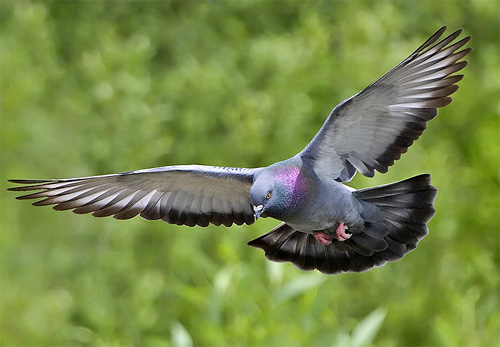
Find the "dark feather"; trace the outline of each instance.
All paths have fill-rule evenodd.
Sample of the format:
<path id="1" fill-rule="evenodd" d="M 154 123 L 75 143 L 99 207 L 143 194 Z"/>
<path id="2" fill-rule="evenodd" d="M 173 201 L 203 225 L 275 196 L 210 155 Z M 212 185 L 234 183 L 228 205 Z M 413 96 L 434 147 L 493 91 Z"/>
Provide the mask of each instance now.
<path id="1" fill-rule="evenodd" d="M 17 199 L 43 199 L 34 203 L 35 206 L 55 205 L 54 210 L 71 210 L 79 214 L 91 213 L 96 217 L 113 216 L 117 219 L 128 219 L 140 214 L 143 218 L 155 220 L 161 219 L 169 223 L 192 226 L 196 225 L 207 226 L 210 222 L 216 225 L 251 224 L 255 221 L 249 194 L 255 169 L 212 167 L 192 165 L 155 168 L 110 175 L 54 180 L 11 180 L 9 182 L 26 185 L 8 189 L 12 191 L 39 191 L 23 195 Z"/>
<path id="2" fill-rule="evenodd" d="M 438 38 L 444 33 L 444 26 L 407 58 L 383 76 L 359 93 L 335 107 L 318 133 L 301 154 L 302 158 L 311 161 L 316 170 L 341 182 L 348 181 L 354 176 L 356 170 L 365 176 L 373 177 L 376 170 L 384 174 L 426 129 L 426 123 L 437 115 L 437 108 L 444 107 L 452 101 L 450 95 L 457 91 L 458 87 L 455 83 L 461 80 L 464 75 L 452 75 L 467 66 L 467 61 L 461 61 L 472 49 L 459 50 L 470 40 L 470 36 L 453 43 L 460 34 L 461 30 L 456 31 L 437 43 Z"/>
<path id="3" fill-rule="evenodd" d="M 373 217 L 373 222 L 366 222 L 362 230 L 353 234 L 348 240 L 342 241 L 335 240 L 329 245 L 325 245 L 315 240 L 312 234 L 299 231 L 283 223 L 268 233 L 248 243 L 250 246 L 263 249 L 267 258 L 274 261 L 288 261 L 304 270 L 317 269 L 323 273 L 332 274 L 344 272 L 360 272 L 401 258 L 416 247 L 419 241 L 428 234 L 428 230 L 426 224 L 434 213 L 433 203 L 437 192 L 435 188 L 430 185 L 430 175 L 420 175 L 397 183 L 356 191 L 352 194 L 360 200 L 363 207 L 369 211 L 364 215 Z M 373 208 L 378 209 L 383 213 L 384 219 L 377 220 Z"/>

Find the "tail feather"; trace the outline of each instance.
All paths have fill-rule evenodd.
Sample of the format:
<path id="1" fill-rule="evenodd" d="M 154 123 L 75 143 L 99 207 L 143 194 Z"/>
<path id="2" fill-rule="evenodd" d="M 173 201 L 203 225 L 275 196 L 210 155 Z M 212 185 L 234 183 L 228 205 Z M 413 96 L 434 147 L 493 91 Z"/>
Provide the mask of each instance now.
<path id="1" fill-rule="evenodd" d="M 359 200 L 376 205 L 385 216 L 384 227 L 388 232 L 387 237 L 402 246 L 392 245 L 393 248 L 397 247 L 398 251 L 394 253 L 400 257 L 414 249 L 420 240 L 428 234 L 427 222 L 434 216 L 435 212 L 433 204 L 437 194 L 437 189 L 431 185 L 431 178 L 429 174 L 424 174 L 391 184 L 356 191 L 352 194 Z M 407 248 L 406 252 L 401 251 L 403 245 Z"/>
<path id="2" fill-rule="evenodd" d="M 263 249 L 267 258 L 271 260 L 281 262 L 288 261 L 304 270 L 310 270 L 317 269 L 323 273 L 332 274 L 344 272 L 361 272 L 377 266 L 383 266 L 386 262 L 400 259 L 406 254 L 416 248 L 418 242 L 428 234 L 427 222 L 431 219 L 435 212 L 433 204 L 438 191 L 430 184 L 430 175 L 425 174 L 392 184 L 354 191 L 353 195 L 370 209 L 375 205 L 385 217 L 381 220 L 366 223 L 363 233 L 353 234 L 351 238 L 342 242 L 334 240 L 330 245 L 325 245 L 316 241 L 312 234 L 299 231 L 283 223 L 268 233 L 247 243 L 251 246 Z"/>

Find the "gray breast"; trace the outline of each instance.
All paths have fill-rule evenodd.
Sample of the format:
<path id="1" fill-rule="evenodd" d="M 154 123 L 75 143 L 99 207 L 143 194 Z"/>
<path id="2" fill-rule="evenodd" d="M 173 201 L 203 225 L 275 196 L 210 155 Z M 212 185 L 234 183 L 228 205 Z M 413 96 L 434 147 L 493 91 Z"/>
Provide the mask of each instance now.
<path id="1" fill-rule="evenodd" d="M 330 179 L 326 181 L 322 181 L 314 187 L 310 196 L 307 202 L 298 214 L 285 222 L 297 230 L 304 231 L 324 230 L 336 227 L 337 223 L 342 222 L 353 225 L 362 223 L 357 201 L 349 190 L 340 183 Z"/>

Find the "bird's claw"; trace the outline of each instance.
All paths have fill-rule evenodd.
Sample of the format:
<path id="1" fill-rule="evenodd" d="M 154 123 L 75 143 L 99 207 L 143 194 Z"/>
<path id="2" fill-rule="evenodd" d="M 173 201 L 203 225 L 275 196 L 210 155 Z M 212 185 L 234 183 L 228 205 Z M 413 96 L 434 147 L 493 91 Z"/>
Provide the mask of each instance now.
<path id="1" fill-rule="evenodd" d="M 339 223 L 336 229 L 336 234 L 338 242 L 339 241 L 344 241 L 348 239 L 353 235 L 349 233 L 345 233 L 348 228 L 344 223 Z"/>
<path id="2" fill-rule="evenodd" d="M 317 241 L 325 245 L 328 245 L 332 243 L 332 238 L 326 232 L 322 231 L 317 231 L 313 233 L 314 236 Z"/>
<path id="3" fill-rule="evenodd" d="M 333 239 L 333 235 L 324 231 L 315 231 L 313 234 L 316 240 L 322 244 L 326 245 L 330 245 L 331 244 Z M 339 223 L 336 229 L 336 237 L 338 241 L 344 241 L 350 238 L 352 234 L 345 231 L 348 230 L 348 226 L 344 223 Z"/>

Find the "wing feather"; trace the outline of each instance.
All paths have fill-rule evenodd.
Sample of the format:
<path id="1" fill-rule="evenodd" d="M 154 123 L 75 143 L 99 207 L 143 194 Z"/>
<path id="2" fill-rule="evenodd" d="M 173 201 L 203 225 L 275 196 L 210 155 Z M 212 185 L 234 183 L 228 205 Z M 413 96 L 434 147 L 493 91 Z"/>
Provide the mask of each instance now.
<path id="1" fill-rule="evenodd" d="M 426 129 L 427 123 L 437 115 L 437 108 L 447 106 L 452 100 L 449 96 L 459 88 L 456 84 L 464 75 L 452 75 L 467 66 L 467 61 L 461 61 L 471 50 L 471 48 L 460 50 L 470 39 L 470 35 L 454 43 L 462 31 L 458 30 L 438 42 L 447 27 L 442 27 L 421 46 L 406 59 L 359 93 L 335 107 L 316 136 L 300 154 L 302 158 L 311 162 L 317 173 L 329 176 L 341 182 L 348 181 L 354 176 L 356 170 L 365 176 L 372 177 L 376 171 L 386 173 L 388 169 Z"/>
<path id="2" fill-rule="evenodd" d="M 79 214 L 91 213 L 96 217 L 112 216 L 117 219 L 128 219 L 140 214 L 142 218 L 154 220 L 161 219 L 169 223 L 192 226 L 196 225 L 207 226 L 210 222 L 216 225 L 249 224 L 255 222 L 249 192 L 256 169 L 247 169 L 188 165 L 156 168 L 108 175 L 56 180 L 9 180 L 14 183 L 21 184 L 21 186 L 10 188 L 11 191 L 38 191 L 17 197 L 19 199 L 43 199 L 34 203 L 35 206 L 53 205 L 55 210 L 71 210 Z"/>

